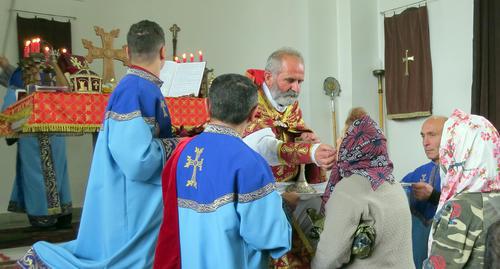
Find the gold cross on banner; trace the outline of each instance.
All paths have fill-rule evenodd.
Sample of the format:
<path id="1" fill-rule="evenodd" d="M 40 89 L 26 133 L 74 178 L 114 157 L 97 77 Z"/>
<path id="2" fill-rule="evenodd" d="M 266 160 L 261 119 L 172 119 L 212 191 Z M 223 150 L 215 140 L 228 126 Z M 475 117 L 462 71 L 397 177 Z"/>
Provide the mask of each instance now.
<path id="1" fill-rule="evenodd" d="M 201 173 L 204 158 L 200 160 L 199 159 L 204 149 L 205 148 L 201 148 L 195 147 L 195 150 L 196 156 L 194 160 L 188 154 L 186 164 L 183 166 L 186 168 L 190 168 L 188 167 L 193 166 L 193 171 L 191 179 L 187 181 L 186 187 L 193 186 L 191 187 L 197 188 L 196 173 L 197 169 L 197 167 Z"/>
<path id="2" fill-rule="evenodd" d="M 82 42 L 84 46 L 88 51 L 88 55 L 85 57 L 89 64 L 95 59 L 103 59 L 103 82 L 105 83 L 112 82 L 112 80 L 115 80 L 114 67 L 113 60 L 117 60 L 123 62 L 124 65 L 128 65 L 128 57 L 126 53 L 126 45 L 123 45 L 121 49 L 114 49 L 113 44 L 114 38 L 117 38 L 120 30 L 119 29 L 115 29 L 108 33 L 106 33 L 102 27 L 94 26 L 95 34 L 101 37 L 102 44 L 102 48 L 94 47 L 92 42 L 82 38 Z"/>
<path id="3" fill-rule="evenodd" d="M 405 76 L 409 76 L 408 67 L 409 61 L 414 61 L 414 56 L 408 56 L 408 50 L 405 50 L 405 56 L 406 57 L 402 58 L 403 63 L 405 63 Z"/>

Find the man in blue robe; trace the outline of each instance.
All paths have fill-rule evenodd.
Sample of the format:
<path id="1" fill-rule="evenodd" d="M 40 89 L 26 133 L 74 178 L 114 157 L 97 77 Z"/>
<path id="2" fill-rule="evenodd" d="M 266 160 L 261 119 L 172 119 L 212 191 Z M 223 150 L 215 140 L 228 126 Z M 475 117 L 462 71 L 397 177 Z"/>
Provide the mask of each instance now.
<path id="1" fill-rule="evenodd" d="M 267 268 L 271 257 L 278 258 L 291 249 L 291 228 L 282 207 L 282 199 L 276 190 L 274 177 L 268 163 L 262 157 L 243 142 L 241 138 L 247 124 L 251 122 L 257 110 L 257 88 L 248 78 L 233 73 L 220 76 L 214 80 L 209 92 L 209 108 L 211 120 L 202 134 L 182 142 L 167 163 L 162 176 L 164 204 L 165 210 L 155 255 L 154 268 L 170 269 L 177 268 Z"/>
<path id="2" fill-rule="evenodd" d="M 125 76 L 116 87 L 109 99 L 102 128 L 98 136 L 92 161 L 79 232 L 76 240 L 58 245 L 42 242 L 36 243 L 18 263 L 23 269 L 31 264 L 55 268 L 150 268 L 153 262 L 154 250 L 162 216 L 161 172 L 164 164 L 177 143 L 177 139 L 172 138 L 170 116 L 160 89 L 159 72 L 165 61 L 165 43 L 164 32 L 158 24 L 145 20 L 131 26 L 127 36 L 128 52 L 131 64 Z"/>
<path id="3" fill-rule="evenodd" d="M 406 188 L 410 204 L 410 208 L 412 213 L 412 234 L 413 256 L 416 268 L 422 268 L 423 261 L 427 258 L 428 248 L 428 241 L 432 220 L 435 214 L 440 195 L 439 147 L 441 138 L 442 131 L 446 117 L 431 116 L 423 124 L 421 130 L 422 141 L 426 156 L 432 161 L 421 166 L 404 177 L 401 182 L 412 184 Z"/>
<path id="4" fill-rule="evenodd" d="M 37 229 L 71 228 L 72 204 L 67 166 L 65 137 L 41 133 L 33 136 L 23 136 L 17 139 L 7 138 L 7 145 L 14 145 L 17 141 L 16 172 L 11 196 L 8 207 L 8 211 L 27 214 L 30 224 Z M 14 69 L 5 58 L 1 57 L 0 64 L 4 72 L 11 74 L 1 110 L 5 110 L 8 106 L 16 102 L 16 89 L 25 89 L 21 69 Z"/>

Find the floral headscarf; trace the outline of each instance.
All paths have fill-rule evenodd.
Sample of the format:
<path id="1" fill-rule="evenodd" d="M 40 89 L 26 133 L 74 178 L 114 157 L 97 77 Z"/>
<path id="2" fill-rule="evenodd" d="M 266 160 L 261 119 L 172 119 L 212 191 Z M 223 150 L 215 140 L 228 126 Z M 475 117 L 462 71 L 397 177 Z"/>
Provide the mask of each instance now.
<path id="1" fill-rule="evenodd" d="M 441 184 L 442 187 L 438 210 L 442 207 L 444 203 L 458 194 L 465 192 L 491 192 L 500 190 L 500 140 L 499 133 L 491 123 L 483 117 L 475 115 L 470 115 L 460 110 L 456 109 L 450 117 L 445 123 L 441 140 L 439 156 L 442 168 L 446 171 L 446 175 L 442 177 Z"/>
<path id="2" fill-rule="evenodd" d="M 342 178 L 351 176 L 353 174 L 357 174 L 367 178 L 370 182 L 372 188 L 375 192 L 378 187 L 386 181 L 395 182 L 392 173 L 393 169 L 393 165 L 387 154 L 386 139 L 382 131 L 374 121 L 367 115 L 354 121 L 348 128 L 340 145 L 338 159 L 332 170 L 328 184 L 322 199 L 323 199 L 321 210 L 324 214 L 324 206 L 328 200 L 334 187 Z"/>

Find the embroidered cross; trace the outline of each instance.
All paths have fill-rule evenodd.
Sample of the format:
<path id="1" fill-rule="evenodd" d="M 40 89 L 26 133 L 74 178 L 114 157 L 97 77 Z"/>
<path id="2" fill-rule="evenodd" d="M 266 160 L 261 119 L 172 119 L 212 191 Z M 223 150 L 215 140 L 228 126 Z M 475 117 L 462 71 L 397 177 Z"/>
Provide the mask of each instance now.
<path id="1" fill-rule="evenodd" d="M 187 187 L 191 186 L 195 188 L 197 188 L 196 175 L 197 167 L 201 173 L 204 158 L 200 160 L 199 159 L 204 149 L 205 148 L 201 148 L 195 147 L 195 150 L 196 156 L 194 160 L 188 154 L 187 159 L 187 161 L 184 167 L 188 168 L 193 165 L 193 171 L 191 179 L 187 181 L 186 186 Z"/>
<path id="2" fill-rule="evenodd" d="M 70 60 L 71 64 L 74 64 L 72 65 L 79 69 L 82 69 L 84 67 L 76 57 L 71 57 Z"/>
<path id="3" fill-rule="evenodd" d="M 422 174 L 420 180 L 420 182 L 426 182 L 426 174 Z"/>
<path id="4" fill-rule="evenodd" d="M 402 58 L 403 63 L 405 63 L 405 76 L 409 76 L 408 68 L 409 62 L 410 61 L 414 61 L 414 56 L 408 56 L 408 50 L 405 50 L 405 57 Z"/>

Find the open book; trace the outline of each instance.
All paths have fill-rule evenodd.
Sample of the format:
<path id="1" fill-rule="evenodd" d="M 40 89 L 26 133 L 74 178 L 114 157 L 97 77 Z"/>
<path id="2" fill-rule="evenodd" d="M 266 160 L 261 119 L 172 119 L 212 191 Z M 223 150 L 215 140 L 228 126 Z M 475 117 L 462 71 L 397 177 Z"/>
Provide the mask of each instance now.
<path id="1" fill-rule="evenodd" d="M 175 97 L 193 95 L 198 96 L 206 62 L 198 62 L 178 63 L 171 61 L 166 61 L 160 72 L 160 79 L 164 82 L 161 88 L 162 93 L 164 96 Z"/>

